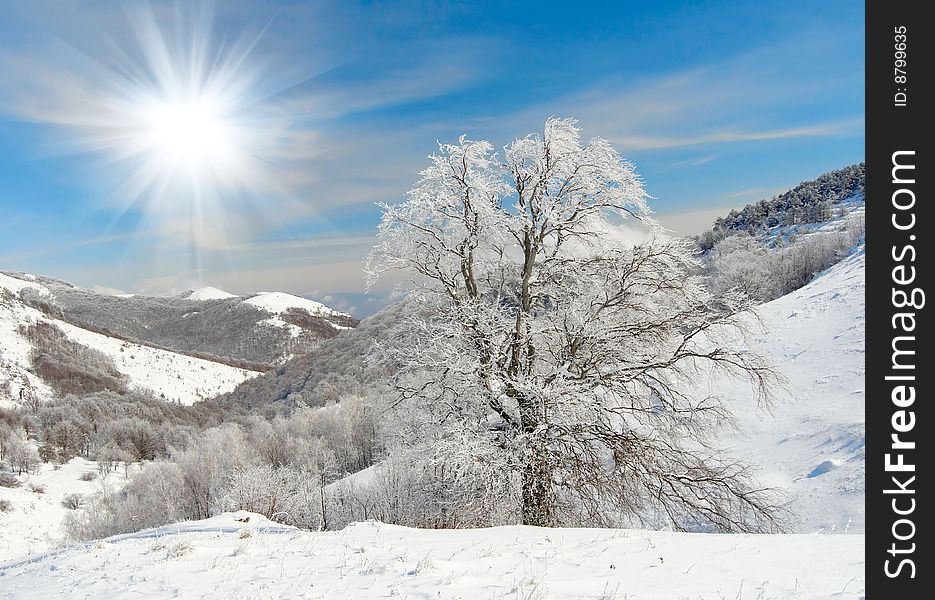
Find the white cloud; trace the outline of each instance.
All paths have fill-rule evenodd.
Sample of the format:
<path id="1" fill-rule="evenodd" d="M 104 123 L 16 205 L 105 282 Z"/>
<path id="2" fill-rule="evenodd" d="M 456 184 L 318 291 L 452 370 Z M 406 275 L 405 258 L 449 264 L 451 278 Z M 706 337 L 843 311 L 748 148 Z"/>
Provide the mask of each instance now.
<path id="1" fill-rule="evenodd" d="M 656 219 L 665 227 L 678 236 L 690 236 L 697 235 L 711 228 L 717 218 L 725 215 L 738 206 L 730 205 L 682 211 L 655 215 Z"/>

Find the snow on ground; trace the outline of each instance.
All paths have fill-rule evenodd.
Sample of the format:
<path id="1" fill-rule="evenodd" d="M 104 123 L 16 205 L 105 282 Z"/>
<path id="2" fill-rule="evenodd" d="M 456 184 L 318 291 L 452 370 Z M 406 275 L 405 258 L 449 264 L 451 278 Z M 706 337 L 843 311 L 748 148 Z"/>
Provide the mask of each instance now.
<path id="1" fill-rule="evenodd" d="M 741 398 L 733 405 L 744 434 L 730 440 L 735 455 L 758 465 L 761 482 L 791 493 L 794 530 L 805 532 L 864 532 L 864 255 L 861 249 L 799 290 L 761 306 L 758 312 L 764 325 L 748 341 L 752 349 L 767 356 L 786 380 L 785 387 L 771 413 L 756 409 L 749 399 L 749 391 L 717 381 L 716 392 Z"/>
<path id="2" fill-rule="evenodd" d="M 97 463 L 81 458 L 75 458 L 57 470 L 50 463 L 43 464 L 35 474 L 25 474 L 19 477 L 22 484 L 19 488 L 7 488 L 0 486 L 0 500 L 8 500 L 12 505 L 12 512 L 0 512 L 0 562 L 49 550 L 61 544 L 64 533 L 61 526 L 64 518 L 70 511 L 60 503 L 66 494 L 75 493 L 87 495 L 101 491 L 105 485 L 111 490 L 125 482 L 125 475 L 122 467 L 108 475 L 105 481 L 96 476 L 92 481 L 80 481 L 81 474 L 88 473 L 97 474 Z M 32 484 L 45 486 L 45 492 L 40 494 L 29 489 Z"/>
<path id="3" fill-rule="evenodd" d="M 236 298 L 238 296 L 214 287 L 209 286 L 193 290 L 183 295 L 184 298 L 191 300 L 200 300 L 198 301 Z"/>
<path id="4" fill-rule="evenodd" d="M 44 288 L 35 282 L 35 276 L 24 274 L 20 275 L 21 279 L 17 277 L 13 277 L 0 273 L 0 289 L 6 289 L 16 296 L 23 288 L 28 288 L 40 290 L 44 290 Z"/>
<path id="5" fill-rule="evenodd" d="M 0 566 L 0 598 L 72 598 L 119 599 L 132 597 L 151 598 L 373 598 L 390 597 L 432 599 L 676 599 L 685 598 L 778 599 L 862 599 L 864 592 L 863 535 L 721 535 L 603 529 L 547 529 L 519 526 L 466 530 L 421 530 L 370 522 L 353 524 L 340 532 L 305 532 L 270 523 L 259 515 L 241 512 L 86 543 Z"/>
<path id="6" fill-rule="evenodd" d="M 635 530 L 545 529 L 518 526 L 471 530 L 419 530 L 367 522 L 336 532 L 305 532 L 271 524 L 260 517 L 225 514 L 205 521 L 181 524 L 74 546 L 0 566 L 0 598 L 126 598 L 130 592 L 145 598 L 365 598 L 397 596 L 407 598 L 626 598 L 630 599 L 701 598 L 862 598 L 864 594 L 864 483 L 864 255 L 859 251 L 796 292 L 759 307 L 763 326 L 749 338 L 749 347 L 768 356 L 786 379 L 785 388 L 771 414 L 754 408 L 744 387 L 711 381 L 712 390 L 736 399 L 735 410 L 745 433 L 727 439 L 734 454 L 758 465 L 761 481 L 789 492 L 796 531 L 843 534 L 743 535 L 687 534 Z M 38 513 L 27 523 L 9 528 L 0 514 L 0 531 L 13 529 L 12 537 L 47 519 Z M 0 494 L 33 492 L 0 489 Z"/>
<path id="7" fill-rule="evenodd" d="M 51 391 L 39 378 L 29 372 L 31 345 L 18 331 L 20 325 L 40 321 L 52 322 L 63 331 L 69 339 L 100 351 L 112 358 L 120 372 L 128 377 L 131 385 L 147 390 L 168 400 L 188 404 L 233 390 L 238 384 L 260 373 L 169 351 L 132 343 L 91 331 L 48 317 L 39 311 L 16 300 L 0 300 L 0 387 L 8 382 L 13 396 L 17 397 L 19 388 L 28 385 L 36 391 L 41 399 L 51 397 Z M 16 294 L 24 287 L 46 290 L 40 285 L 0 274 L 0 288 Z M 0 406 L 11 403 L 0 394 Z"/>

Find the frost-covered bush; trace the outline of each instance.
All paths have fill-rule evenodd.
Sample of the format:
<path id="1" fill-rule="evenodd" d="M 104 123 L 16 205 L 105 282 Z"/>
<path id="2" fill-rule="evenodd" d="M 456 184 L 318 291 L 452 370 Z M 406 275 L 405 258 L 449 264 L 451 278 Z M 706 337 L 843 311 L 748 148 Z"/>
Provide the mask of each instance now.
<path id="1" fill-rule="evenodd" d="M 172 463 L 152 463 L 133 477 L 126 487 L 117 493 L 100 493 L 86 498 L 85 510 L 67 515 L 63 523 L 67 535 L 76 540 L 98 539 L 112 535 L 131 532 L 168 523 L 192 518 L 183 507 L 179 494 L 182 487 L 181 474 L 178 466 Z"/>
<path id="2" fill-rule="evenodd" d="M 311 529 L 319 528 L 322 522 L 321 515 L 323 489 L 320 482 L 319 473 L 312 471 L 303 471 L 290 466 L 274 467 L 267 465 L 253 465 L 234 472 L 229 479 L 225 494 L 228 510 L 246 510 L 261 514 L 272 520 Z"/>
<path id="3" fill-rule="evenodd" d="M 167 456 L 168 448 L 185 449 L 196 432 L 224 421 L 244 418 L 238 407 L 223 407 L 211 402 L 200 402 L 193 406 L 182 406 L 135 392 L 120 395 L 109 390 L 82 396 L 71 395 L 43 403 L 36 414 L 46 460 L 64 462 L 77 455 L 98 459 L 105 450 L 115 462 L 122 462 L 128 458 L 134 461 L 159 459 Z"/>
<path id="4" fill-rule="evenodd" d="M 254 463 L 255 459 L 250 452 L 242 430 L 235 425 L 230 424 L 206 431 L 197 444 L 190 449 L 172 454 L 173 463 L 179 471 L 180 487 L 177 503 L 178 507 L 188 518 L 197 519 L 207 518 L 224 510 L 226 486 L 231 475 L 237 470 Z"/>
<path id="5" fill-rule="evenodd" d="M 5 472 L 0 472 L 0 487 L 12 488 L 21 487 L 21 482 L 17 477 L 11 473 Z"/>
<path id="6" fill-rule="evenodd" d="M 13 428 L 10 423 L 5 420 L 0 420 L 0 460 L 3 460 L 10 445 L 14 437 Z"/>
<path id="7" fill-rule="evenodd" d="M 819 273 L 837 263 L 863 241 L 865 228 L 864 218 L 860 215 L 849 218 L 837 231 L 812 233 L 788 240 L 778 247 L 767 249 L 754 237 L 745 233 L 728 236 L 715 244 L 708 256 L 709 281 L 713 289 L 720 294 L 732 289 L 738 289 L 750 298 L 760 302 L 768 301 L 789 293 L 805 285 Z"/>
<path id="8" fill-rule="evenodd" d="M 6 452 L 6 460 L 11 466 L 15 470 L 20 474 L 31 472 L 38 468 L 41 463 L 36 447 L 19 439 L 18 437 L 14 437 L 8 445 Z"/>
<path id="9" fill-rule="evenodd" d="M 328 487 L 349 473 L 370 466 L 380 451 L 380 438 L 372 408 L 362 397 L 351 397 L 347 402 L 316 409 L 301 409 L 289 416 L 278 416 L 270 422 L 258 418 L 248 419 L 244 425 L 229 423 L 194 434 L 186 447 L 170 448 L 167 460 L 146 464 L 118 493 L 102 494 L 86 499 L 87 510 L 69 520 L 69 534 L 76 539 L 86 539 L 130 531 L 184 519 L 200 519 L 228 510 L 244 509 L 258 512 L 278 521 L 310 529 L 332 528 L 359 514 L 369 501 L 347 503 L 356 507 L 354 511 L 336 504 L 336 495 Z M 109 473 L 113 464 L 106 453 L 99 459 Z"/>
<path id="10" fill-rule="evenodd" d="M 778 291 L 783 288 L 773 275 L 773 260 L 768 250 L 759 245 L 753 237 L 747 234 L 729 236 L 716 244 L 713 248 L 710 261 L 712 265 L 711 286 L 721 294 L 735 287 L 752 299 L 763 302 L 779 296 Z"/>
<path id="11" fill-rule="evenodd" d="M 8 500 L 4 499 L 0 499 L 0 512 L 12 512 L 13 508 L 12 503 Z"/>

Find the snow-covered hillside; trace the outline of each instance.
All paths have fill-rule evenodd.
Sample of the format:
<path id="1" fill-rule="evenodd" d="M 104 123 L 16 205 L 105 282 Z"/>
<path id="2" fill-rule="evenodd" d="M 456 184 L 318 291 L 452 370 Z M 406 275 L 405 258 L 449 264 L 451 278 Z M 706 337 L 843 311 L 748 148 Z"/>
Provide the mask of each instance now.
<path id="1" fill-rule="evenodd" d="M 21 290 L 28 287 L 41 294 L 51 294 L 40 284 L 0 274 L 0 293 L 7 292 L 0 302 L 0 385 L 4 389 L 0 401 L 6 403 L 19 399 L 20 389 L 29 389 L 41 399 L 50 397 L 52 391 L 30 369 L 31 346 L 18 330 L 21 325 L 43 321 L 52 323 L 64 332 L 68 338 L 85 346 L 98 350 L 113 359 L 119 372 L 128 377 L 131 387 L 138 387 L 170 400 L 191 404 L 199 400 L 231 391 L 240 383 L 260 373 L 145 345 L 137 344 L 78 327 L 51 317 L 19 301 L 16 296 Z"/>
<path id="2" fill-rule="evenodd" d="M 106 489 L 118 489 L 127 479 L 123 467 L 107 474 L 105 479 L 100 479 L 97 463 L 83 458 L 74 458 L 67 463 L 56 468 L 51 464 L 43 464 L 37 472 L 20 476 L 22 486 L 15 488 L 0 487 L 0 501 L 7 500 L 11 506 L 10 512 L 0 511 L 0 563 L 46 551 L 61 544 L 64 538 L 63 520 L 70 510 L 61 504 L 66 495 L 73 494 L 88 496 Z M 138 469 L 138 465 L 130 465 L 129 474 Z M 32 490 L 41 487 L 44 491 L 38 493 Z"/>
<path id="3" fill-rule="evenodd" d="M 52 392 L 46 384 L 28 369 L 31 345 L 18 333 L 18 326 L 38 312 L 24 306 L 12 298 L 24 288 L 28 287 L 40 289 L 38 284 L 10 277 L 0 273 L 0 407 L 11 406 L 14 400 L 20 400 L 20 390 L 30 390 L 40 398 L 50 397 Z"/>
<path id="4" fill-rule="evenodd" d="M 864 254 L 862 248 L 799 290 L 761 306 L 758 311 L 762 321 L 749 341 L 751 348 L 767 356 L 786 380 L 777 403 L 769 413 L 747 401 L 737 401 L 734 406 L 744 433 L 730 440 L 734 454 L 758 466 L 762 482 L 790 493 L 794 530 L 805 532 L 862 532 L 864 528 Z M 749 392 L 716 379 L 713 391 L 738 398 L 749 396 Z"/>
<path id="5" fill-rule="evenodd" d="M 0 566 L 0 598 L 127 598 L 130 590 L 140 598 L 353 598 L 544 599 L 549 598 L 632 599 L 723 598 L 858 599 L 864 595 L 863 535 L 719 535 L 603 529 L 546 529 L 521 526 L 466 530 L 419 530 L 370 522 L 354 524 L 340 532 L 304 532 L 271 523 L 258 514 L 226 513 L 207 520 L 174 525 L 75 546 Z"/>
<path id="6" fill-rule="evenodd" d="M 292 308 L 297 308 L 305 310 L 314 315 L 337 315 L 350 316 L 334 310 L 318 302 L 281 292 L 262 292 L 251 297 L 244 302 L 256 306 L 273 314 L 281 314 Z"/>

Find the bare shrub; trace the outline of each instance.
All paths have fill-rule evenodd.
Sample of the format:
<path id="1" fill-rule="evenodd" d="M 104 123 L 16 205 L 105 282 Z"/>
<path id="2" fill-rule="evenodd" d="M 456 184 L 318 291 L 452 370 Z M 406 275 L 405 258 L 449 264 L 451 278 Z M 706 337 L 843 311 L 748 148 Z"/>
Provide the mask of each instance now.
<path id="1" fill-rule="evenodd" d="M 0 487 L 12 488 L 16 488 L 21 486 L 20 480 L 14 475 L 12 473 L 0 472 Z"/>
<path id="2" fill-rule="evenodd" d="M 85 502 L 85 498 L 83 495 L 76 493 L 69 493 L 64 496 L 61 502 L 62 506 L 70 510 L 76 510 L 82 507 Z"/>

